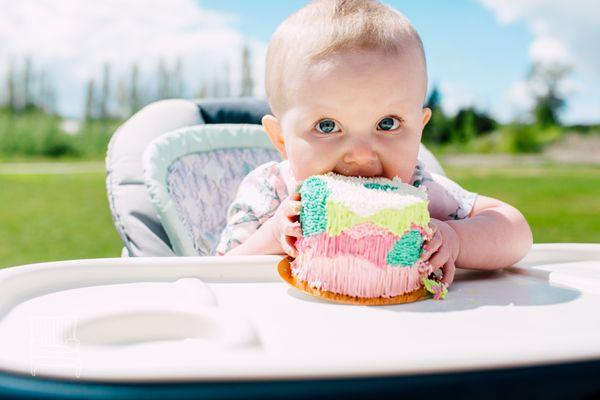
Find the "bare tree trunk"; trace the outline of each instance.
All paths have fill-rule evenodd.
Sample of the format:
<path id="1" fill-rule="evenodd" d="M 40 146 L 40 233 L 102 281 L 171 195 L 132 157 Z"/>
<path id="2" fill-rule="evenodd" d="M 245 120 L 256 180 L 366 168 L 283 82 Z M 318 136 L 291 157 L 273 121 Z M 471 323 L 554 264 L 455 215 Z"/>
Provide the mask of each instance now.
<path id="1" fill-rule="evenodd" d="M 183 97 L 185 89 L 184 85 L 183 72 L 183 66 L 182 59 L 178 56 L 172 75 L 172 87 L 171 96 L 176 97 Z"/>
<path id="2" fill-rule="evenodd" d="M 106 62 L 103 67 L 102 90 L 100 95 L 99 106 L 99 116 L 102 120 L 108 118 L 110 113 L 109 109 L 110 97 L 110 65 Z"/>
<path id="3" fill-rule="evenodd" d="M 161 58 L 158 64 L 158 99 L 164 99 L 170 97 L 170 88 L 171 84 L 170 81 L 169 72 L 165 60 Z"/>
<path id="4" fill-rule="evenodd" d="M 138 64 L 134 63 L 131 68 L 130 81 L 129 109 L 130 113 L 131 114 L 135 113 L 141 108 L 141 104 L 139 90 L 138 86 L 139 76 L 139 69 Z"/>
<path id="5" fill-rule="evenodd" d="M 252 76 L 252 69 L 250 63 L 250 53 L 247 45 L 244 45 L 242 52 L 242 68 L 241 87 L 241 91 L 240 96 L 252 96 L 254 91 L 254 84 Z"/>
<path id="6" fill-rule="evenodd" d="M 94 118 L 95 110 L 94 111 L 95 106 L 94 83 L 93 79 L 89 79 L 86 90 L 85 116 L 85 121 L 89 121 Z"/>
<path id="7" fill-rule="evenodd" d="M 22 86 L 22 95 L 24 107 L 27 108 L 33 105 L 31 90 L 32 84 L 31 85 L 32 79 L 32 61 L 29 55 L 25 60 L 23 79 Z"/>
<path id="8" fill-rule="evenodd" d="M 15 78 L 15 72 L 14 65 L 12 61 L 10 61 L 8 66 L 7 75 L 6 85 L 7 95 L 7 105 L 11 113 L 17 112 L 17 100 Z"/>
<path id="9" fill-rule="evenodd" d="M 231 95 L 230 78 L 230 67 L 229 62 L 227 59 L 223 64 L 222 75 L 223 73 L 222 87 L 221 91 L 222 89 L 221 96 L 224 97 L 230 97 Z"/>

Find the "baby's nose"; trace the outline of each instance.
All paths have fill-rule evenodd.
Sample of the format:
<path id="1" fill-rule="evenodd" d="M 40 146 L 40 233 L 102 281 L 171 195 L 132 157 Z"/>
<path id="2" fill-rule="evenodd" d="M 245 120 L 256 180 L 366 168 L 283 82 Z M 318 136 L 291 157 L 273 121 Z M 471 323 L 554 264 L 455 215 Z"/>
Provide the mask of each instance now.
<path id="1" fill-rule="evenodd" d="M 377 160 L 377 154 L 373 150 L 371 146 L 367 144 L 362 143 L 352 147 L 352 149 L 345 154 L 343 161 L 348 164 L 353 163 L 361 165 L 362 164 L 369 164 Z"/>

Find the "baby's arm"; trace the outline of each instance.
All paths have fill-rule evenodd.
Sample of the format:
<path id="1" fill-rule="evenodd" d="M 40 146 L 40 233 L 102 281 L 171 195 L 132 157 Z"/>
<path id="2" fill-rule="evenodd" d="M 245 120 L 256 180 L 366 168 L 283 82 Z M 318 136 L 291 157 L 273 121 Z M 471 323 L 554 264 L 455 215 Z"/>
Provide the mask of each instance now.
<path id="1" fill-rule="evenodd" d="M 284 254 L 280 244 L 275 238 L 273 231 L 274 223 L 274 217 L 271 217 L 254 232 L 247 240 L 225 253 L 226 256 L 233 255 L 255 255 L 278 254 Z"/>
<path id="2" fill-rule="evenodd" d="M 293 257 L 297 257 L 297 251 L 295 247 L 295 241 L 302 235 L 299 221 L 299 212 L 301 207 L 300 196 L 299 192 L 294 192 L 292 195 L 284 199 L 273 216 L 268 219 L 264 224 L 245 241 L 225 254 L 226 255 L 244 255 L 277 254 L 287 254 Z"/>
<path id="3" fill-rule="evenodd" d="M 430 226 L 434 233 L 424 246 L 425 251 L 421 256 L 431 267 L 433 271 L 441 268 L 443 277 L 442 281 L 449 285 L 453 280 L 455 268 L 491 270 L 510 266 L 524 257 L 532 246 L 532 236 L 531 231 L 523 215 L 515 208 L 499 200 L 468 191 L 447 177 L 424 170 L 421 184 L 426 188 L 430 200 L 429 207 L 431 218 Z"/>
<path id="4" fill-rule="evenodd" d="M 219 255 L 252 255 L 287 254 L 296 257 L 295 240 L 302 235 L 298 218 L 300 206 L 298 187 L 289 197 L 278 162 L 268 162 L 251 171 L 240 183 L 235 198 L 228 208 L 227 213 L 227 223 L 223 231 L 215 253 Z"/>
<path id="5" fill-rule="evenodd" d="M 485 269 L 489 270 L 507 267 L 521 260 L 531 248 L 533 241 L 532 232 L 525 218 L 517 209 L 506 203 L 490 197 L 478 195 L 468 219 L 452 220 L 445 221 L 457 234 L 460 242 L 458 258 L 456 260 L 456 267 L 471 269 Z"/>
<path id="6" fill-rule="evenodd" d="M 281 203 L 281 199 L 286 195 L 283 188 L 276 184 L 279 173 L 278 163 L 272 161 L 261 165 L 248 173 L 239 184 L 236 195 L 226 212 L 227 221 L 215 251 L 216 255 L 271 254 L 280 250 L 270 240 L 271 224 L 270 220 Z"/>

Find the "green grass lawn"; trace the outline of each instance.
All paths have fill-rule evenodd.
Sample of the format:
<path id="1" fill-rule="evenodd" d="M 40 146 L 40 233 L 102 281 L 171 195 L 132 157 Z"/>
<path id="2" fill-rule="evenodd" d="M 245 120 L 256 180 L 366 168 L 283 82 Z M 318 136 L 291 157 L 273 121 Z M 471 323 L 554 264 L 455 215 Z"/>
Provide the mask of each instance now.
<path id="1" fill-rule="evenodd" d="M 84 258 L 119 257 L 121 244 L 112 222 L 106 196 L 103 173 L 43 175 L 0 175 L 0 267 L 36 262 Z M 446 167 L 448 175 L 467 189 L 508 202 L 523 212 L 533 229 L 535 242 L 600 242 L 600 166 L 569 166 L 550 165 L 530 167 L 480 168 Z"/>
<path id="2" fill-rule="evenodd" d="M 0 267 L 27 263 L 82 258 L 116 257 L 120 255 L 121 241 L 112 223 L 104 183 L 104 173 L 87 173 L 85 174 L 50 175 L 0 175 L 0 256 Z"/>
<path id="3" fill-rule="evenodd" d="M 535 243 L 564 242 L 600 243 L 600 166 L 547 164 L 542 166 L 519 166 L 487 168 L 445 168 L 448 175 L 469 190 L 504 201 L 514 206 L 524 214 L 532 229 Z"/>

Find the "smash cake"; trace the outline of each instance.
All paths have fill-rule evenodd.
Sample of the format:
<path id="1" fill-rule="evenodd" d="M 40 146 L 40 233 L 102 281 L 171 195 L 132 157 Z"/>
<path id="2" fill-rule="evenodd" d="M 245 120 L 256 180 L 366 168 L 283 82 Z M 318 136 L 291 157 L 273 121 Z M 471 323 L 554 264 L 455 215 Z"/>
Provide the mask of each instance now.
<path id="1" fill-rule="evenodd" d="M 344 176 L 331 172 L 321 175 L 313 175 L 304 181 L 299 191 L 301 196 L 300 222 L 303 236 L 296 241 L 297 258 L 284 258 L 278 265 L 279 273 L 284 280 L 306 293 L 338 302 L 356 304 L 393 304 L 410 302 L 429 297 L 429 293 L 433 293 L 435 299 L 443 298 L 448 290 L 431 273 L 431 267 L 422 258 L 423 244 L 431 238 L 433 233 L 429 226 L 428 200 L 425 188 L 404 184 L 398 176 L 391 180 L 383 177 L 371 178 Z"/>

